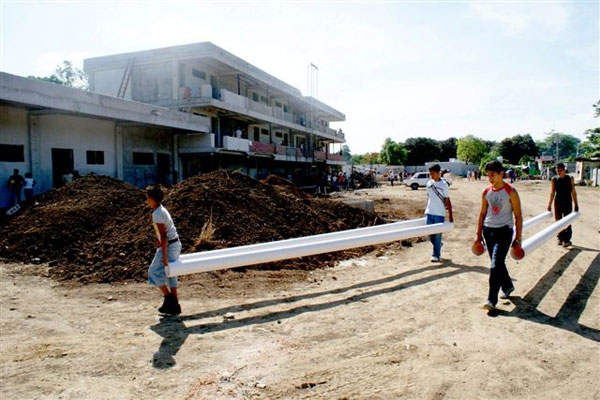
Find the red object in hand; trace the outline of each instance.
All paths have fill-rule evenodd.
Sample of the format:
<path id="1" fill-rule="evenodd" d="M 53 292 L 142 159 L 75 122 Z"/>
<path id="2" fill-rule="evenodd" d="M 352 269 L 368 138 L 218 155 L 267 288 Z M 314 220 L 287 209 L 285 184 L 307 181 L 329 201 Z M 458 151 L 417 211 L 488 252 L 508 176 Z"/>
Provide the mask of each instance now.
<path id="1" fill-rule="evenodd" d="M 523 259 L 525 254 L 523 249 L 520 244 L 515 244 L 511 249 L 511 255 L 514 259 L 519 260 Z"/>
<path id="2" fill-rule="evenodd" d="M 473 244 L 471 249 L 474 255 L 480 256 L 484 253 L 485 249 L 483 243 L 480 241 L 476 240 Z"/>

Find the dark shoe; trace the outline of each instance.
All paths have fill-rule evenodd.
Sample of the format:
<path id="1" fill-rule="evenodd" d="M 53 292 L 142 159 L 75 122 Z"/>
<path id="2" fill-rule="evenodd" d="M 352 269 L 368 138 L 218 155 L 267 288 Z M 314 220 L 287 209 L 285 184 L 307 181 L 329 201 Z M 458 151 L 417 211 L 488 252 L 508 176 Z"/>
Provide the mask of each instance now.
<path id="1" fill-rule="evenodd" d="M 558 244 L 559 246 L 563 246 L 564 244 L 562 240 L 558 240 Z"/>
<path id="2" fill-rule="evenodd" d="M 572 242 L 570 241 L 565 241 L 564 243 L 563 241 L 563 246 L 566 247 L 571 246 L 572 244 Z"/>
<path id="3" fill-rule="evenodd" d="M 514 286 L 505 291 L 503 291 L 502 295 L 499 297 L 502 299 L 508 299 L 510 298 L 510 294 L 515 290 Z"/>
<path id="4" fill-rule="evenodd" d="M 164 300 L 162 306 L 158 308 L 158 312 L 165 314 L 177 314 L 181 312 L 181 309 L 177 299 L 172 293 L 169 293 L 168 295 L 164 297 Z"/>

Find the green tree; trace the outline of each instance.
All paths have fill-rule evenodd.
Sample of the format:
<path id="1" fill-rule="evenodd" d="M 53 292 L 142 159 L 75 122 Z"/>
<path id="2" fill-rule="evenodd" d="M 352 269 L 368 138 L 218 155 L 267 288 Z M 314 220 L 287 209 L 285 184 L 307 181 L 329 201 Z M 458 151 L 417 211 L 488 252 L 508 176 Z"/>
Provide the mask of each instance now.
<path id="1" fill-rule="evenodd" d="M 559 155 L 559 159 L 565 159 L 576 156 L 578 146 L 581 141 L 574 136 L 558 132 L 553 130 L 546 133 L 546 138 L 543 140 L 544 144 L 540 150 L 540 155 L 551 155 L 556 157 L 556 141 L 558 141 Z"/>
<path id="2" fill-rule="evenodd" d="M 379 157 L 379 153 L 375 152 L 371 152 L 373 153 L 367 153 L 363 155 L 361 163 L 366 165 L 379 164 L 380 162 Z"/>
<path id="3" fill-rule="evenodd" d="M 508 138 L 503 139 L 498 145 L 497 149 L 498 153 L 502 156 L 504 161 L 513 164 L 517 164 L 524 155 L 537 156 L 539 153 L 537 146 L 530 134 L 523 135 L 518 135 Z"/>
<path id="4" fill-rule="evenodd" d="M 439 157 L 441 161 L 449 161 L 450 158 L 456 158 L 457 154 L 457 139 L 453 137 L 439 142 L 440 148 L 440 157 Z"/>
<path id="5" fill-rule="evenodd" d="M 54 74 L 47 77 L 42 77 L 28 76 L 28 78 L 35 79 L 64 86 L 86 90 L 88 89 L 88 78 L 86 73 L 82 70 L 73 66 L 72 61 L 64 60 L 62 66 L 57 64 Z"/>
<path id="6" fill-rule="evenodd" d="M 587 140 L 580 144 L 580 155 L 584 157 L 600 157 L 600 127 L 586 130 L 584 134 L 586 135 Z"/>
<path id="7" fill-rule="evenodd" d="M 596 118 L 600 117 L 600 100 L 598 100 L 593 106 L 595 110 L 595 118 Z"/>
<path id="8" fill-rule="evenodd" d="M 469 135 L 459 139 L 457 143 L 457 157 L 462 160 L 468 163 L 479 164 L 483 157 L 486 155 L 487 151 L 486 143 L 482 140 L 473 136 L 474 135 Z"/>
<path id="9" fill-rule="evenodd" d="M 440 145 L 436 140 L 430 138 L 420 137 L 415 138 L 409 138 L 403 144 L 407 151 L 406 165 L 423 165 L 427 162 L 440 159 L 440 154 L 441 150 Z"/>
<path id="10" fill-rule="evenodd" d="M 527 165 L 529 162 L 534 161 L 534 160 L 535 159 L 528 155 L 523 155 L 519 161 L 519 164 L 522 165 Z"/>
<path id="11" fill-rule="evenodd" d="M 362 164 L 363 156 L 364 155 L 355 154 L 357 155 L 352 155 L 352 164 L 359 165 L 357 164 Z"/>
<path id="12" fill-rule="evenodd" d="M 379 154 L 379 158 L 381 163 L 389 165 L 402 165 L 405 163 L 407 156 L 407 150 L 400 144 L 395 142 L 390 138 L 386 138 L 381 151 Z"/>
<path id="13" fill-rule="evenodd" d="M 342 148 L 342 155 L 345 161 L 348 162 L 352 162 L 352 154 L 351 154 L 349 146 L 345 145 L 343 145 Z"/>

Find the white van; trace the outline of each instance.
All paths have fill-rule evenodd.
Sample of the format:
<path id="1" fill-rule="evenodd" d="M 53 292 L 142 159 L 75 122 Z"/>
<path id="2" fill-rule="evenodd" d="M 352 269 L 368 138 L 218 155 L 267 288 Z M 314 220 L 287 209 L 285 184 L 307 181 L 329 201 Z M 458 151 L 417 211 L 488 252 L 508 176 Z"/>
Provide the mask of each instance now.
<path id="1" fill-rule="evenodd" d="M 409 186 L 412 190 L 416 190 L 420 187 L 425 187 L 427 183 L 431 178 L 429 172 L 417 172 L 411 177 L 403 182 L 406 186 Z M 451 182 L 445 178 L 441 178 L 450 186 Z"/>

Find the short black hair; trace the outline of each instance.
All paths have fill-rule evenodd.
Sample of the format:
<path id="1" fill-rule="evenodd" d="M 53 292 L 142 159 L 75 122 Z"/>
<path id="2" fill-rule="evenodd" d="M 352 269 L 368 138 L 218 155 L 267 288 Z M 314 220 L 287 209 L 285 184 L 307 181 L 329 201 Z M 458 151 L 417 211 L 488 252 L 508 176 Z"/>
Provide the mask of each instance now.
<path id="1" fill-rule="evenodd" d="M 146 188 L 146 195 L 151 198 L 155 200 L 159 205 L 162 201 L 164 197 L 164 193 L 162 187 L 159 185 L 151 185 Z"/>
<path id="2" fill-rule="evenodd" d="M 429 167 L 429 171 L 432 172 L 440 172 L 441 170 L 441 168 L 439 164 L 434 164 Z"/>
<path id="3" fill-rule="evenodd" d="M 558 163 L 556 166 L 557 169 L 565 169 L 565 167 L 564 163 Z"/>
<path id="4" fill-rule="evenodd" d="M 485 171 L 491 171 L 495 172 L 500 173 L 505 170 L 501 162 L 497 160 L 495 160 L 487 163 L 486 163 L 485 167 Z"/>

